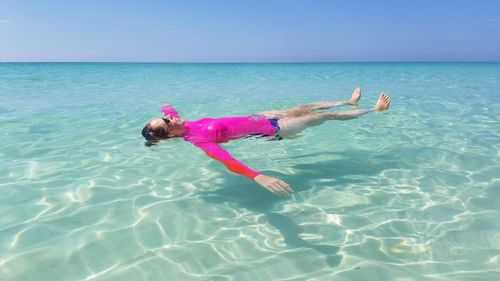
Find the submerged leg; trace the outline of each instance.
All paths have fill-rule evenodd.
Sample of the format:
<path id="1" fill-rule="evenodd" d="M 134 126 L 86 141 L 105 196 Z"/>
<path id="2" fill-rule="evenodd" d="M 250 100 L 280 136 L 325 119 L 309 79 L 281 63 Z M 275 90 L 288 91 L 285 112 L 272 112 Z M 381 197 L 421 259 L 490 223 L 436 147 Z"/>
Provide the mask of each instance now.
<path id="1" fill-rule="evenodd" d="M 361 90 L 358 86 L 353 92 L 350 101 L 329 101 L 317 102 L 310 104 L 305 104 L 288 108 L 283 110 L 276 110 L 265 112 L 259 113 L 269 118 L 275 118 L 277 119 L 291 117 L 297 117 L 311 114 L 315 110 L 320 110 L 338 106 L 353 105 L 353 106 L 357 105 L 359 100 L 361 97 Z"/>
<path id="2" fill-rule="evenodd" d="M 362 115 L 370 112 L 379 111 L 383 111 L 388 109 L 390 105 L 390 99 L 388 95 L 382 92 L 374 108 L 370 109 L 360 110 L 362 109 L 342 112 L 323 112 L 319 113 L 313 112 L 307 115 L 296 117 L 290 117 L 277 120 L 281 128 L 279 135 L 285 138 L 287 137 L 291 137 L 299 133 L 303 130 L 309 127 L 317 126 L 328 120 L 348 120 L 356 118 Z"/>
<path id="3" fill-rule="evenodd" d="M 348 101 L 336 101 L 332 102 L 332 101 L 317 102 L 311 105 L 313 105 L 312 111 L 313 110 L 317 110 L 328 109 L 332 107 L 342 106 L 349 105 L 353 106 L 357 106 L 359 101 L 361 97 L 361 88 L 357 87 L 359 88 L 354 89 L 350 100 Z"/>

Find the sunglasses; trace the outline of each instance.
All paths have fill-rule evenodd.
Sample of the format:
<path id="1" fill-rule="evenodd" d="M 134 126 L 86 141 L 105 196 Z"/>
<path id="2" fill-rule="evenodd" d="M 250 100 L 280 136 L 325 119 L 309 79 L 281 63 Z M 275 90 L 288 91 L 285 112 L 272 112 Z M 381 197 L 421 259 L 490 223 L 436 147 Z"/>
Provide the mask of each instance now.
<path id="1" fill-rule="evenodd" d="M 160 132 L 153 132 L 155 136 L 162 138 L 166 138 L 168 135 L 168 125 L 170 122 L 170 120 L 166 118 L 161 118 L 167 127 L 166 129 L 161 127 Z"/>
<path id="2" fill-rule="evenodd" d="M 142 134 L 143 136 L 146 140 L 156 142 L 162 139 L 164 139 L 168 137 L 168 133 L 167 129 L 163 128 L 161 128 L 158 130 L 152 130 L 149 124 L 143 128 Z M 170 123 L 170 120 L 166 118 L 161 118 L 168 128 L 168 124 Z"/>
<path id="3" fill-rule="evenodd" d="M 161 118 L 161 121 L 162 119 L 167 126 L 170 122 L 170 120 L 166 118 Z"/>

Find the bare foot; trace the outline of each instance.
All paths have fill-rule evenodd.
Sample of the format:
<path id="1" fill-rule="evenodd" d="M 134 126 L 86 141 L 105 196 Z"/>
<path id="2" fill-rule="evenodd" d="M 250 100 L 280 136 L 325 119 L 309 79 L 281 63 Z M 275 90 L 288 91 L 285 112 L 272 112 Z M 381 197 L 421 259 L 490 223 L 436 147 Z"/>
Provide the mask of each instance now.
<path id="1" fill-rule="evenodd" d="M 374 109 L 376 110 L 374 111 L 383 111 L 388 109 L 391 101 L 389 95 L 385 93 L 381 93 L 377 102 Z"/>
<path id="2" fill-rule="evenodd" d="M 357 106 L 359 101 L 361 97 L 361 88 L 358 87 L 353 91 L 352 96 L 349 102 L 349 104 L 353 106 Z"/>

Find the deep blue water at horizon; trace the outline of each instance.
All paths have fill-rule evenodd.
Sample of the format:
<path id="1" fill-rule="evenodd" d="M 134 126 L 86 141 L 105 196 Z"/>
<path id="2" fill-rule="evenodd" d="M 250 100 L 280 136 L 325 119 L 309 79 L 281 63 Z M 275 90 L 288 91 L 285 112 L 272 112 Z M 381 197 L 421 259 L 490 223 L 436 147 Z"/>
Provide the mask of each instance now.
<path id="1" fill-rule="evenodd" d="M 0 63 L 0 280 L 369 280 L 496 280 L 500 273 L 500 63 L 360 63 L 228 64 L 98 63 Z M 188 143 L 176 139 L 161 143 L 152 149 L 144 146 L 140 132 L 147 120 L 158 116 L 162 103 L 174 104 L 184 119 L 248 114 L 318 101 L 349 99 L 354 87 L 363 88 L 363 96 L 357 108 L 371 108 L 382 90 L 392 96 L 391 109 L 385 113 L 371 113 L 351 121 L 332 121 L 305 131 L 298 138 L 274 142 L 257 139 L 242 139 L 223 145 L 237 158 L 254 169 L 288 182 L 296 191 L 291 197 L 277 197 L 247 179 L 231 173 Z M 339 107 L 331 110 L 347 111 L 351 107 Z"/>

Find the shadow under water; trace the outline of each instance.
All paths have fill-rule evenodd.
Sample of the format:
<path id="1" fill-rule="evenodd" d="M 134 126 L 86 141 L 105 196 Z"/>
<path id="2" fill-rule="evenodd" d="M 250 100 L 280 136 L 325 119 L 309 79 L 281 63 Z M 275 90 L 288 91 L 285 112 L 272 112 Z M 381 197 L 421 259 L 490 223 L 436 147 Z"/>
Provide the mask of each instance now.
<path id="1" fill-rule="evenodd" d="M 301 238 L 302 228 L 289 217 L 273 211 L 280 202 L 290 200 L 290 197 L 279 197 L 238 176 L 227 175 L 220 188 L 214 191 L 203 192 L 198 195 L 208 203 L 221 204 L 229 202 L 234 203 L 238 207 L 248 209 L 265 216 L 267 222 L 279 231 L 283 237 L 286 245 L 291 248 L 310 248 L 326 256 L 326 263 L 331 267 L 339 266 L 342 258 L 338 253 L 339 247 L 328 245 L 315 245 Z M 302 163 L 296 164 L 290 167 L 299 172 L 291 175 L 269 171 L 263 171 L 264 174 L 283 179 L 292 184 L 296 193 L 310 189 L 315 180 L 327 177 L 336 179 L 335 186 L 342 186 L 362 181 L 349 176 L 364 175 L 375 175 L 387 169 L 401 167 L 401 163 L 393 158 L 387 157 L 395 152 L 386 151 L 376 154 L 371 154 L 368 158 L 366 152 L 354 151 L 335 153 L 327 153 L 337 158 L 336 160 L 311 163 Z M 306 157 L 314 157 L 315 153 L 294 157 L 294 159 Z M 317 154 L 324 157 L 325 153 Z"/>

